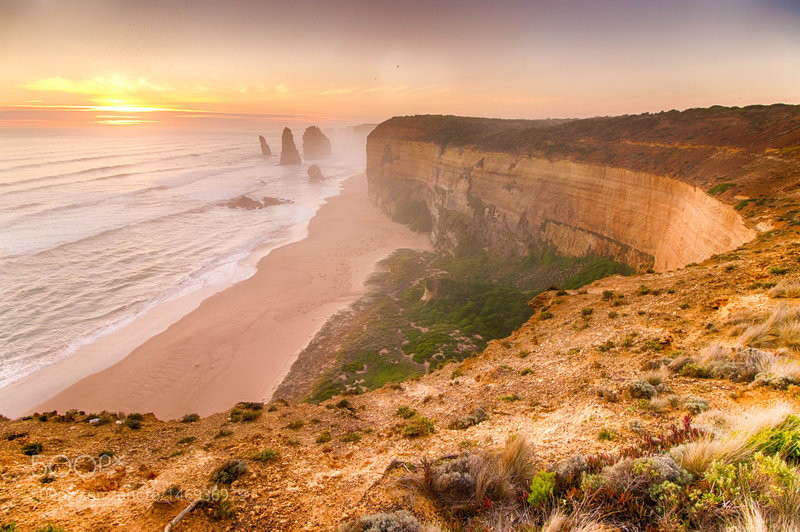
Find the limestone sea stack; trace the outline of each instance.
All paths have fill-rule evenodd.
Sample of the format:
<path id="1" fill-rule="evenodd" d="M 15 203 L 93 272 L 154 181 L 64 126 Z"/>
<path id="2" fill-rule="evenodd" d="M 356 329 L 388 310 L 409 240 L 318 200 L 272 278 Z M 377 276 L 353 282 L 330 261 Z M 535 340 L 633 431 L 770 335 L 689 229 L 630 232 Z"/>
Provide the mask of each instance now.
<path id="1" fill-rule="evenodd" d="M 282 144 L 279 165 L 297 165 L 301 164 L 301 159 L 298 151 L 295 145 L 292 132 L 288 127 L 284 127 L 282 134 Z"/>
<path id="2" fill-rule="evenodd" d="M 317 165 L 311 165 L 307 171 L 310 180 L 314 181 L 319 180 L 323 180 L 324 177 L 320 169 Z"/>
<path id="3" fill-rule="evenodd" d="M 261 148 L 262 155 L 267 156 L 271 156 L 272 154 L 271 150 L 265 139 L 262 135 L 259 135 L 259 139 Z"/>
<path id="4" fill-rule="evenodd" d="M 305 131 L 303 135 L 303 154 L 306 159 L 323 159 L 331 156 L 331 144 L 329 139 L 322 132 L 317 126 L 310 126 Z"/>

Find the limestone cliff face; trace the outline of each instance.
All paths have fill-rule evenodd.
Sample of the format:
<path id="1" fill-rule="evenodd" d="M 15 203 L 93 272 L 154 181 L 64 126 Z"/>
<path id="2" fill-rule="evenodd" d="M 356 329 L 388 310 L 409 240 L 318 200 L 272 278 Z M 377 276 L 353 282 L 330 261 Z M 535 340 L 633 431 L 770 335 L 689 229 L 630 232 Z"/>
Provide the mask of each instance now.
<path id="1" fill-rule="evenodd" d="M 379 126 L 367 140 L 367 171 L 371 199 L 390 214 L 426 206 L 433 220 L 432 240 L 442 247 L 452 247 L 467 239 L 501 253 L 522 255 L 530 244 L 540 242 L 552 244 L 562 254 L 607 256 L 638 268 L 673 269 L 737 247 L 755 236 L 733 208 L 685 181 L 649 172 L 573 160 L 556 160 L 508 152 L 483 150 L 478 146 L 453 146 L 420 138 L 420 134 L 396 122 Z"/>
<path id="2" fill-rule="evenodd" d="M 296 165 L 301 164 L 301 159 L 294 142 L 292 131 L 288 127 L 284 127 L 282 134 L 282 145 L 280 157 L 280 165 Z"/>

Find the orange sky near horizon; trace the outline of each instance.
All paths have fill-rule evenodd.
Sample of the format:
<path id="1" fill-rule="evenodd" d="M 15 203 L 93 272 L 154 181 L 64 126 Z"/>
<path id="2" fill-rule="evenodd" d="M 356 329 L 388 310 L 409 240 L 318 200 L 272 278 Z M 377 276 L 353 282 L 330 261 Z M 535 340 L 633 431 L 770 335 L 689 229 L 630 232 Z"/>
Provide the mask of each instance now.
<path id="1" fill-rule="evenodd" d="M 336 124 L 382 121 L 390 116 L 427 113 L 518 118 L 579 117 L 635 113 L 715 105 L 800 103 L 800 6 L 791 0 L 680 0 L 653 2 L 626 0 L 541 0 L 368 2 L 364 0 L 294 1 L 0 0 L 0 128 L 129 125 L 160 127 L 254 128 L 281 122 Z"/>

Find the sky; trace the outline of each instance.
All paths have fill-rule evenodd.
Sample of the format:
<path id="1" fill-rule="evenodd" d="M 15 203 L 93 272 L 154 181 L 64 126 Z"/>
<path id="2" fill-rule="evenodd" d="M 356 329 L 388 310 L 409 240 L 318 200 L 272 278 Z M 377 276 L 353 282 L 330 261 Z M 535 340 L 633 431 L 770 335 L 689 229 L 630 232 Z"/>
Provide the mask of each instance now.
<path id="1" fill-rule="evenodd" d="M 800 103 L 800 0 L 460 0 L 456 1 L 306 0 L 0 0 L 0 128 L 78 126 L 102 127 L 253 128 L 272 122 L 338 124 L 378 122 L 395 115 L 444 114 L 514 118 L 591 117 L 721 105 Z"/>

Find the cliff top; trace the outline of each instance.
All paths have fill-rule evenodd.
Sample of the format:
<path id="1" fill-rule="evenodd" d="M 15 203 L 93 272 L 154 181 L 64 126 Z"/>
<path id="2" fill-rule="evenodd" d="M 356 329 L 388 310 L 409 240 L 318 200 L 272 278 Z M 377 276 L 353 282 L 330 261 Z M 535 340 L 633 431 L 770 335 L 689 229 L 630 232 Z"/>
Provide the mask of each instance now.
<path id="1" fill-rule="evenodd" d="M 658 113 L 570 120 L 509 120 L 430 115 L 395 117 L 379 125 L 370 135 L 371 139 L 399 139 L 435 143 L 443 151 L 449 148 L 475 148 L 480 150 L 504 152 L 553 160 L 567 160 L 612 166 L 674 177 L 708 189 L 721 181 L 738 183 L 737 195 L 754 196 L 792 186 L 800 168 L 800 105 L 773 104 L 768 106 L 726 107 L 719 106 Z M 763 190 L 763 175 L 770 175 L 770 191 Z"/>

